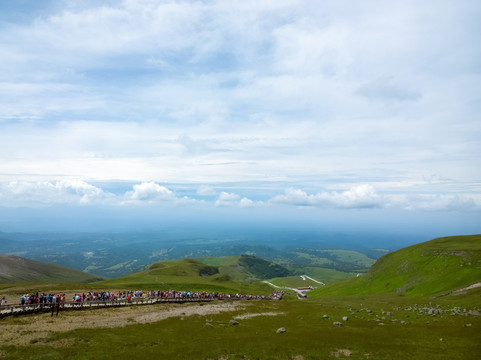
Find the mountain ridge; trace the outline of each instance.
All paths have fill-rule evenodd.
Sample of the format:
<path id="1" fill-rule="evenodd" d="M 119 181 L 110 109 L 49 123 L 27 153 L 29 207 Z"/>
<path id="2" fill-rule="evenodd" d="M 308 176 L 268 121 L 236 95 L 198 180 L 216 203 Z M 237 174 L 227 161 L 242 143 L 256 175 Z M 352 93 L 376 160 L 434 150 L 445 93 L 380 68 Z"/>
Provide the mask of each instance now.
<path id="1" fill-rule="evenodd" d="M 10 284 L 21 283 L 44 283 L 48 282 L 63 283 L 69 282 L 88 283 L 103 280 L 104 278 L 96 275 L 54 264 L 37 261 L 13 255 L 4 254 L 0 254 L 0 283 Z"/>

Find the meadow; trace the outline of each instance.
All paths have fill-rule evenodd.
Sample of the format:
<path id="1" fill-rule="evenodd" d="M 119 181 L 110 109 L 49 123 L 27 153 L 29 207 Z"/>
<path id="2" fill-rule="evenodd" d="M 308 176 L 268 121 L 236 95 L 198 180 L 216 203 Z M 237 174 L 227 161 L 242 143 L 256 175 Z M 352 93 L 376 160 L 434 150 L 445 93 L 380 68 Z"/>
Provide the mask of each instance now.
<path id="1" fill-rule="evenodd" d="M 151 323 L 137 323 L 136 309 L 132 308 L 125 313 L 127 324 L 123 326 L 78 328 L 70 331 L 54 331 L 60 322 L 76 322 L 91 321 L 87 314 L 102 310 L 93 310 L 61 313 L 58 319 L 47 314 L 33 315 L 41 318 L 50 330 L 50 335 L 41 339 L 32 338 L 27 345 L 1 345 L 0 350 L 1 358 L 10 359 L 108 359 L 148 357 L 152 356 L 173 359 L 320 359 L 339 358 L 370 359 L 478 359 L 481 355 L 481 316 L 465 315 L 452 315 L 451 304 L 442 300 L 435 303 L 431 299 L 409 298 L 390 296 L 373 298 L 359 297 L 333 298 L 316 301 L 300 301 L 289 295 L 282 301 L 250 301 L 236 302 L 235 308 L 230 311 L 204 315 L 189 315 L 189 308 L 204 305 L 180 304 L 182 311 L 175 316 Z M 30 316 L 2 319 L 2 329 L 8 325 L 17 332 L 16 336 L 26 336 L 37 330 L 27 328 Z M 168 312 L 168 307 L 177 305 L 152 305 L 152 312 Z M 442 314 L 430 315 L 420 309 L 442 309 Z M 285 332 L 277 332 L 281 328 L 285 328 Z M 337 321 L 343 326 L 335 326 Z"/>

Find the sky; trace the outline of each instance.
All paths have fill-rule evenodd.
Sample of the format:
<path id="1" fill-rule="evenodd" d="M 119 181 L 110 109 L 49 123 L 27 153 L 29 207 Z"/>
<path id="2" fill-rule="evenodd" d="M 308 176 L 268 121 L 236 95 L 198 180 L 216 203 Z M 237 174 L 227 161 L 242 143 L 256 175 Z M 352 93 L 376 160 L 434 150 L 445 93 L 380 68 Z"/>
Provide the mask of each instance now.
<path id="1" fill-rule="evenodd" d="M 97 219 L 114 227 L 130 217 L 133 226 L 175 218 L 194 219 L 200 216 L 213 223 L 221 219 L 304 221 L 317 226 L 388 227 L 395 231 L 424 228 L 434 234 L 481 233 L 481 1 L 392 1 L 294 0 L 194 1 L 0 0 L 0 230 L 29 230 L 43 223 L 55 229 L 59 214 L 70 212 L 74 218 Z M 119 213 L 129 216 L 105 216 Z"/>

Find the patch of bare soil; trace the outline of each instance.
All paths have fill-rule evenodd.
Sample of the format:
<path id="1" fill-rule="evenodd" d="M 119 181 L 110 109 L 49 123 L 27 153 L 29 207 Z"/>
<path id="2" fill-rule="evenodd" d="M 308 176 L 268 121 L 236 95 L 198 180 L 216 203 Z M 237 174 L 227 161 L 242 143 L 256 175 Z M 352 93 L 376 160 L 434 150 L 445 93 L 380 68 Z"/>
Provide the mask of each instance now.
<path id="1" fill-rule="evenodd" d="M 234 319 L 239 320 L 243 320 L 248 319 L 253 317 L 262 316 L 276 316 L 286 314 L 283 312 L 266 312 L 262 313 L 248 313 L 234 317 Z"/>
<path id="2" fill-rule="evenodd" d="M 349 357 L 352 353 L 353 352 L 347 349 L 339 349 L 336 351 L 331 353 L 331 355 L 337 358 L 339 358 L 341 356 L 345 357 Z"/>
<path id="3" fill-rule="evenodd" d="M 243 304 L 228 302 L 214 302 L 201 305 L 197 304 L 160 304 L 119 308 L 72 311 L 61 311 L 58 317 L 45 313 L 15 317 L 7 317 L 0 320 L 0 344 L 5 345 L 29 345 L 34 344 L 56 332 L 64 332 L 80 328 L 120 327 L 136 323 L 149 323 L 163 320 L 172 317 L 199 315 L 207 315 L 235 311 L 243 309 Z M 60 343 L 52 345 L 64 346 Z"/>

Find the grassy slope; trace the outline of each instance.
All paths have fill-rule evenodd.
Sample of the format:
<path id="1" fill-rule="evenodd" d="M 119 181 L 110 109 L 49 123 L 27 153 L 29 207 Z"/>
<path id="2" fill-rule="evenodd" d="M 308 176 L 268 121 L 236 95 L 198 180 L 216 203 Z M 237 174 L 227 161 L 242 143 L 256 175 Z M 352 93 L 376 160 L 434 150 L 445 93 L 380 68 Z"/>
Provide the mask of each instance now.
<path id="1" fill-rule="evenodd" d="M 67 332 L 57 332 L 46 338 L 24 346 L 0 346 L 0 357 L 11 359 L 37 358 L 54 359 L 107 359 L 149 357 L 175 359 L 284 359 L 324 359 L 347 358 L 339 349 L 348 350 L 352 359 L 479 359 L 481 355 L 480 345 L 481 339 L 481 317 L 452 316 L 447 312 L 434 318 L 430 315 L 401 310 L 393 306 L 372 307 L 372 313 L 368 314 L 359 304 L 326 300 L 322 303 L 282 301 L 263 302 L 255 301 L 242 303 L 242 308 L 228 313 L 175 317 L 149 324 L 136 324 L 132 317 L 132 325 L 113 328 L 79 329 Z M 82 321 L 82 312 L 71 311 L 50 320 L 49 314 L 40 315 L 49 319 L 54 330 L 56 321 Z M 233 327 L 228 322 L 237 316 L 246 314 L 278 314 L 274 316 L 254 316 L 238 320 L 239 324 Z M 21 330 L 23 317 L 1 320 L 17 325 Z M 384 311 L 393 311 L 393 316 L 383 320 L 384 326 L 380 326 L 377 319 L 385 316 Z M 168 309 L 166 305 L 153 305 L 159 312 Z M 334 320 L 344 322 L 344 327 L 333 327 Z M 282 334 L 275 333 L 279 327 L 286 327 L 286 332 Z M 343 321 L 342 316 L 349 316 L 349 321 Z M 410 299 L 397 297 L 402 302 Z M 468 322 L 472 323 L 470 327 L 463 326 Z M 23 336 L 20 329 L 17 336 Z M 185 307 L 198 305 L 184 304 Z"/>
<path id="2" fill-rule="evenodd" d="M 246 271 L 239 263 L 243 256 L 211 259 L 216 266 L 211 265 L 207 259 L 208 264 L 192 259 L 174 260 L 159 262 L 152 265 L 149 269 L 122 277 L 97 283 L 96 286 L 144 289 L 175 289 L 215 291 L 224 292 L 238 292 L 255 294 L 257 293 L 266 294 L 272 291 L 268 286 L 252 279 L 252 274 Z"/>
<path id="3" fill-rule="evenodd" d="M 50 264 L 27 259 L 11 255 L 6 255 L 0 254 L 0 283 L 5 284 L 30 283 L 62 283 L 69 282 L 84 283 L 97 281 L 103 279 L 102 277 L 76 270 L 71 269 L 54 264 Z"/>
<path id="4" fill-rule="evenodd" d="M 330 284 L 323 288 L 312 292 L 311 296 L 315 298 L 330 295 L 369 294 L 393 293 L 411 295 L 429 295 L 447 292 L 481 281 L 481 235 L 471 235 L 440 238 L 405 248 L 382 257 L 373 265 L 367 274 L 358 278 L 345 280 Z"/>

